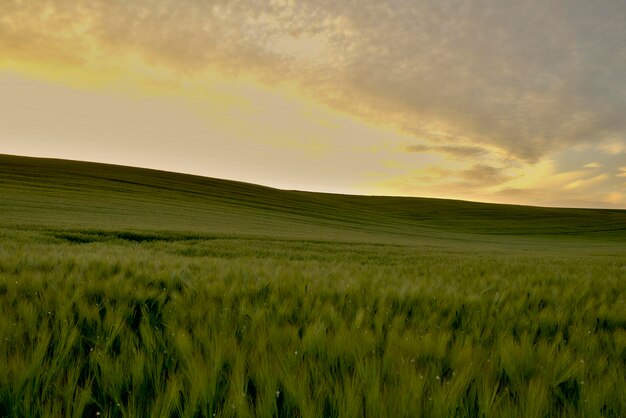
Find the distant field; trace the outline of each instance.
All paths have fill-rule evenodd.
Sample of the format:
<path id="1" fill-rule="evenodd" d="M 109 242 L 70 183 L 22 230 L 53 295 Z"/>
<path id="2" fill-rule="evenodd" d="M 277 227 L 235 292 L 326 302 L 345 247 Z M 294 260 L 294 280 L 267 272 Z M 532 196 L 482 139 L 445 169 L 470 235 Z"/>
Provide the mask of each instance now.
<path id="1" fill-rule="evenodd" d="M 278 190 L 254 185 L 157 171 L 79 162 L 0 156 L 0 416 L 157 416 L 170 417 L 237 416 L 368 417 L 459 416 L 626 416 L 626 211 L 537 208 L 430 199 L 350 196 Z"/>
<path id="2" fill-rule="evenodd" d="M 353 196 L 279 190 L 250 184 L 159 171 L 90 163 L 0 155 L 0 190 L 2 197 L 0 225 L 8 227 L 18 226 L 71 229 L 166 231 L 202 234 L 219 234 L 296 239 L 408 244 L 441 243 L 447 246 L 454 242 L 509 244 L 527 246 L 527 242 L 589 246 L 626 242 L 626 210 L 606 210 L 559 209 L 487 204 L 438 199 Z"/>

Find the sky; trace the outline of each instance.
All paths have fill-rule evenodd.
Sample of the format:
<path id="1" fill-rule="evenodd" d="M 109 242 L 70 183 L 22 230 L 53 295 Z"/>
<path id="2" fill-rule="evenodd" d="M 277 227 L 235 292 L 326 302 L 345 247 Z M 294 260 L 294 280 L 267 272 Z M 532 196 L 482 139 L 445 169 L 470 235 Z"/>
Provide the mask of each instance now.
<path id="1" fill-rule="evenodd" d="M 94 161 L 153 168 L 256 183 L 280 188 L 355 194 L 418 196 L 548 206 L 626 208 L 626 1 L 538 0 L 447 1 L 313 0 L 230 1 L 184 0 L 0 0 L 0 153 Z"/>

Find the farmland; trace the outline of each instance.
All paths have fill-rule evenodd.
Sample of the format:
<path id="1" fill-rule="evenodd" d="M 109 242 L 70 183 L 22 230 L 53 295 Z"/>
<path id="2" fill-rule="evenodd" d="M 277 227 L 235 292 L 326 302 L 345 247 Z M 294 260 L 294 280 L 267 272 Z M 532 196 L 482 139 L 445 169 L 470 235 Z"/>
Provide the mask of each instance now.
<path id="1" fill-rule="evenodd" d="M 352 196 L 280 190 L 247 184 L 158 171 L 81 162 L 0 156 L 0 365 L 0 416 L 161 416 L 165 417 L 328 416 L 433 416 L 626 416 L 626 211 L 540 208 L 415 198 Z"/>

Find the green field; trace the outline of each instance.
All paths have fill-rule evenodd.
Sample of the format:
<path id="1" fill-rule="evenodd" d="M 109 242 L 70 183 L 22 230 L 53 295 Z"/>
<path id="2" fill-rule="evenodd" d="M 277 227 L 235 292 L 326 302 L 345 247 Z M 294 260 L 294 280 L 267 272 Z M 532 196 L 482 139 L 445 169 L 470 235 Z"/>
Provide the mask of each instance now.
<path id="1" fill-rule="evenodd" d="M 0 155 L 0 416 L 31 417 L 99 416 L 222 417 L 274 416 L 295 417 L 428 417 L 473 416 L 481 417 L 626 416 L 626 211 L 540 208 L 420 198 L 350 196 L 280 190 L 243 183 L 120 166 Z"/>

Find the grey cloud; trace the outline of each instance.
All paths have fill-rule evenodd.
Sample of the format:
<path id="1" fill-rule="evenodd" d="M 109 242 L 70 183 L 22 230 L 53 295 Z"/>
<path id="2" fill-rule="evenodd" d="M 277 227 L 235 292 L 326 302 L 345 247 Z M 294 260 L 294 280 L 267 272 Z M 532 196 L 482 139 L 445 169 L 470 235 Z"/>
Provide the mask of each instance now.
<path id="1" fill-rule="evenodd" d="M 409 152 L 423 153 L 428 152 L 440 152 L 458 158 L 475 158 L 488 154 L 483 148 L 471 146 L 453 146 L 449 145 L 437 146 L 431 146 L 420 144 L 406 146 L 406 150 Z"/>
<path id="2" fill-rule="evenodd" d="M 430 151 L 433 147 L 421 144 L 417 144 L 419 145 L 410 145 L 406 147 L 407 152 L 412 152 L 421 153 Z"/>
<path id="3" fill-rule="evenodd" d="M 429 119 L 441 119 L 451 131 L 469 136 L 473 141 L 498 145 L 523 158 L 533 160 L 554 149 L 579 142 L 596 141 L 611 133 L 626 131 L 626 121 L 620 116 L 626 109 L 626 63 L 624 53 L 626 2 L 606 3 L 605 7 L 595 7 L 586 2 L 504 2 L 466 3 L 449 7 L 449 2 L 423 2 L 389 20 L 367 19 L 366 39 L 370 44 L 390 46 L 383 59 L 375 54 L 357 57 L 351 76 L 358 87 L 398 110 L 414 116 L 402 122 L 407 130 L 414 131 Z M 402 70 L 394 72 L 376 64 L 381 62 Z"/>
<path id="4" fill-rule="evenodd" d="M 511 179 L 511 177 L 504 174 L 502 169 L 484 164 L 474 164 L 471 168 L 457 172 L 456 176 L 468 181 L 475 186 L 485 186 L 501 184 Z"/>
<path id="5" fill-rule="evenodd" d="M 430 166 L 419 170 L 419 175 L 412 177 L 412 180 L 422 183 L 437 183 L 437 187 L 445 186 L 447 189 L 451 186 L 459 188 L 461 190 L 470 190 L 473 188 L 478 188 L 492 186 L 504 183 L 513 178 L 506 174 L 507 167 L 500 168 L 485 164 L 473 164 L 470 168 L 462 170 L 450 170 L 435 166 Z"/>
<path id="6" fill-rule="evenodd" d="M 121 0 L 82 2 L 53 0 L 37 2 L 4 1 L 0 5 L 0 46 L 32 57 L 42 53 L 80 60 L 88 46 L 80 40 L 87 33 L 113 54 L 128 51 L 139 53 L 147 59 L 190 72 L 210 66 L 232 73 L 251 72 L 266 82 L 295 81 L 313 95 L 342 110 L 383 123 L 391 123 L 412 134 L 431 140 L 442 152 L 459 156 L 461 146 L 444 150 L 440 138 L 463 138 L 463 143 L 494 145 L 521 159 L 534 162 L 546 154 L 577 144 L 598 143 L 608 138 L 626 138 L 626 3 L 622 0 L 591 2 L 584 0 L 560 1 L 508 0 L 464 2 L 435 0 L 339 2 L 332 0 L 307 0 L 299 2 L 214 1 L 170 0 L 125 2 Z M 276 37 L 322 36 L 327 44 L 324 54 L 308 61 L 271 49 Z M 75 25 L 75 40 L 58 37 L 49 25 L 60 28 Z M 28 25 L 29 18 L 40 23 Z"/>

